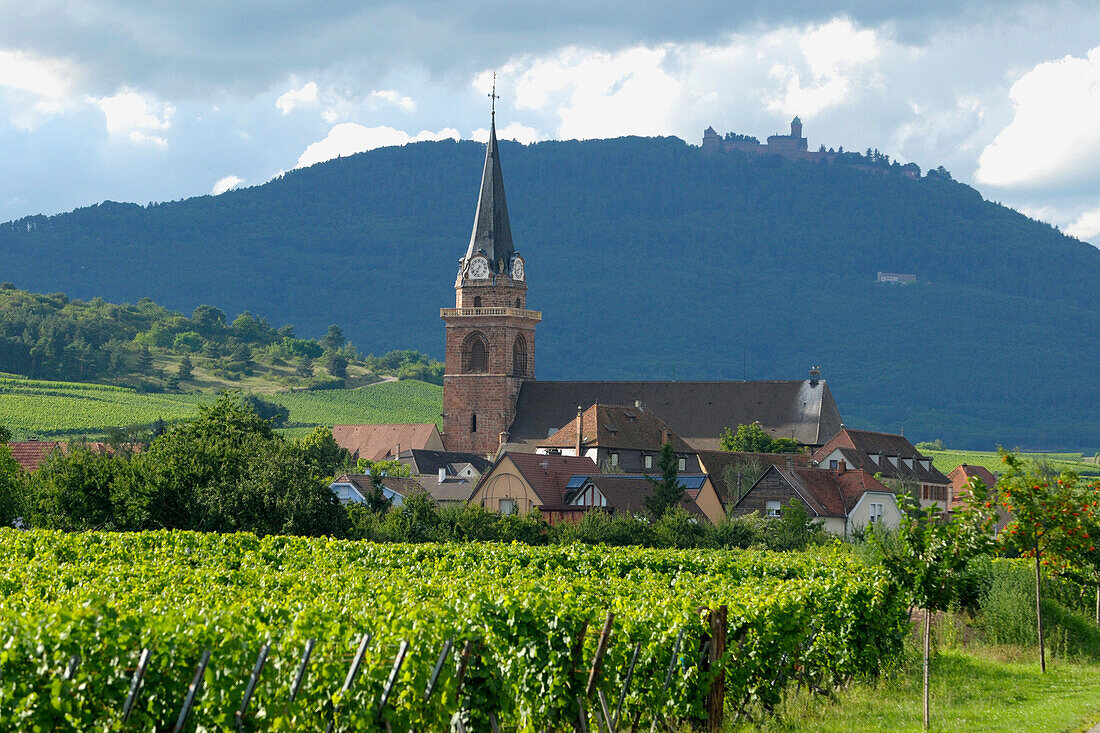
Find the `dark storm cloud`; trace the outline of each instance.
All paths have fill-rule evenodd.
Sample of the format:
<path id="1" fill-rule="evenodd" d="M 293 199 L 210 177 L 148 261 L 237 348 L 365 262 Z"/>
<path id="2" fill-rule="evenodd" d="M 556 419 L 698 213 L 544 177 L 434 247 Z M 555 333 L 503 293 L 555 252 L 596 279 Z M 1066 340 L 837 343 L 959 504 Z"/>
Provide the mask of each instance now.
<path id="1" fill-rule="evenodd" d="M 610 50 L 636 43 L 708 41 L 729 33 L 785 23 L 811 23 L 845 15 L 862 24 L 891 23 L 900 39 L 919 38 L 954 16 L 981 17 L 981 4 L 940 0 L 893 2 L 853 0 L 787 2 L 708 0 L 697 2 L 588 2 L 581 0 L 533 4 L 495 0 L 379 2 L 268 0 L 165 2 L 161 0 L 92 0 L 78 4 L 59 0 L 0 3 L 0 48 L 28 51 L 37 55 L 70 59 L 84 69 L 83 85 L 92 93 L 105 94 L 123 84 L 146 86 L 167 94 L 202 96 L 214 87 L 243 93 L 266 88 L 293 73 L 309 74 L 340 66 L 361 80 L 379 78 L 393 68 L 417 63 L 434 76 L 465 75 L 519 54 L 537 54 L 566 45 L 583 45 Z M 997 3 L 1002 17 L 1011 3 Z"/>

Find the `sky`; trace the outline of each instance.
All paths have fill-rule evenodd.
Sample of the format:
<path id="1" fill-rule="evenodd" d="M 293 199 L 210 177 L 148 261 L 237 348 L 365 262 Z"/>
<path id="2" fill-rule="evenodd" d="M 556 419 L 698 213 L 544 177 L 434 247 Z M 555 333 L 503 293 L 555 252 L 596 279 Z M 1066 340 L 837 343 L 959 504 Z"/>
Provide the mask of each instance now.
<path id="1" fill-rule="evenodd" d="M 302 1 L 298 0 L 33 0 L 0 0 L 0 220 L 66 211 L 106 200 L 139 202 L 173 200 L 264 183 L 288 170 L 382 146 L 445 138 L 486 140 L 493 73 L 497 74 L 498 135 L 520 141 L 671 134 L 697 146 L 707 126 L 766 138 L 800 115 L 810 147 L 876 148 L 894 159 L 947 169 L 986 196 L 1100 246 L 1100 1 L 977 2 L 858 0 L 695 0 L 689 4 L 643 0 L 565 0 L 538 4 L 497 0 Z"/>

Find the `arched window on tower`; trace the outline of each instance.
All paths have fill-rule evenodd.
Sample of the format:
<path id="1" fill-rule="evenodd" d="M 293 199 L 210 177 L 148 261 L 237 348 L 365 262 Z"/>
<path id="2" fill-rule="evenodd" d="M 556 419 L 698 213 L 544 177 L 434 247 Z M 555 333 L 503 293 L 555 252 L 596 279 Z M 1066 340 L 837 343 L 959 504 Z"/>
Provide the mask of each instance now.
<path id="1" fill-rule="evenodd" d="M 517 375 L 527 376 L 528 372 L 528 350 L 526 340 L 522 334 L 516 336 L 513 346 L 513 373 Z"/>
<path id="2" fill-rule="evenodd" d="M 488 346 L 484 336 L 479 331 L 469 335 L 464 344 L 462 353 L 463 373 L 483 373 L 488 371 Z"/>
<path id="3" fill-rule="evenodd" d="M 474 299 L 474 305 L 473 307 L 477 308 L 481 308 L 482 306 L 482 297 L 480 296 L 475 296 Z"/>

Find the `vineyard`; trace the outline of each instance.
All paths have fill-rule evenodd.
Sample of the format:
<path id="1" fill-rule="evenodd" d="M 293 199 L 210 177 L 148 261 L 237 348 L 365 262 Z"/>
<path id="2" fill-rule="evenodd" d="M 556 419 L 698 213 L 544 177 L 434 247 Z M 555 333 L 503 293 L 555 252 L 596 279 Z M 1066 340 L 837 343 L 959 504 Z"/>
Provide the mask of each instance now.
<path id="1" fill-rule="evenodd" d="M 135 534 L 0 531 L 0 729 L 113 730 L 128 726 L 196 729 L 423 730 L 511 731 L 649 729 L 654 722 L 704 720 L 718 688 L 729 718 L 769 709 L 791 687 L 824 691 L 877 670 L 899 653 L 906 626 L 906 606 L 880 574 L 838 549 L 801 554 L 736 553 L 569 546 L 542 548 L 512 545 L 378 545 L 331 540 L 158 532 Z"/>
<path id="2" fill-rule="evenodd" d="M 199 403 L 214 400 L 212 395 L 193 394 L 141 393 L 127 388 L 96 384 L 35 380 L 0 373 L 0 423 L 22 438 L 33 435 L 53 438 L 100 434 L 111 427 L 148 426 L 159 420 L 169 422 L 192 417 Z M 362 388 L 272 394 L 263 396 L 290 409 L 290 423 L 308 431 L 318 425 L 330 426 L 339 423 L 436 422 L 442 405 L 441 387 L 409 380 L 372 384 Z"/>

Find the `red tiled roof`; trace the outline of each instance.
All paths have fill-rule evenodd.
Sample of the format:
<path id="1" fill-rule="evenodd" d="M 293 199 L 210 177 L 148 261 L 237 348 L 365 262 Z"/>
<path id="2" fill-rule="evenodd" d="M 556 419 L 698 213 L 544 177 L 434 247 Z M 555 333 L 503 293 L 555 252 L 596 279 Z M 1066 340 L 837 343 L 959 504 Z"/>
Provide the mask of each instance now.
<path id="1" fill-rule="evenodd" d="M 724 451 L 699 451 L 698 455 L 703 470 L 709 477 L 721 499 L 725 502 L 737 495 L 735 475 L 733 486 L 727 486 L 727 468 L 732 466 L 736 472 L 738 464 L 757 463 L 763 466 L 775 465 L 783 468 L 790 462 L 795 467 L 807 467 L 811 458 L 807 453 L 784 454 Z"/>
<path id="2" fill-rule="evenodd" d="M 437 434 L 437 427 L 433 422 L 423 424 L 387 424 L 335 425 L 332 433 L 337 444 L 346 449 L 356 458 L 362 458 L 374 461 L 385 459 L 393 453 L 399 444 L 401 450 L 431 448 L 433 433 Z"/>
<path id="3" fill-rule="evenodd" d="M 64 450 L 63 444 L 56 441 L 19 441 L 7 443 L 16 461 L 24 471 L 31 472 L 38 470 L 55 450 Z"/>
<path id="4" fill-rule="evenodd" d="M 812 455 L 815 460 L 822 460 L 839 447 L 849 462 L 849 468 L 861 468 L 871 469 L 887 478 L 906 479 L 924 483 L 949 484 L 948 478 L 933 465 L 928 469 L 923 468 L 916 459 L 926 459 L 903 435 L 843 428 Z M 895 466 L 888 459 L 876 464 L 871 455 L 893 456 L 898 458 L 899 465 Z M 911 459 L 913 463 L 911 469 L 900 459 Z M 842 449 L 854 451 L 853 455 Z"/>
<path id="5" fill-rule="evenodd" d="M 989 470 L 982 466 L 973 465 L 964 463 L 959 465 L 947 475 L 952 484 L 951 499 L 948 509 L 953 509 L 961 503 L 966 495 L 968 483 L 971 478 L 979 478 L 991 491 L 995 488 L 997 479 Z"/>
<path id="6" fill-rule="evenodd" d="M 693 449 L 658 417 L 644 407 L 594 404 L 582 414 L 582 448 L 601 448 L 627 450 L 660 450 L 663 444 L 662 437 L 666 437 L 678 453 L 695 453 Z M 553 435 L 539 442 L 538 447 L 566 448 L 575 447 L 577 442 L 577 422 L 575 418 L 560 427 Z"/>
<path id="7" fill-rule="evenodd" d="M 567 485 L 571 477 L 576 474 L 597 474 L 598 470 L 595 464 L 590 458 L 555 455 L 545 455 L 522 453 L 507 453 L 501 460 L 510 459 L 518 471 L 528 483 L 544 505 L 562 506 Z M 484 475 L 487 477 L 493 473 L 492 469 Z"/>

